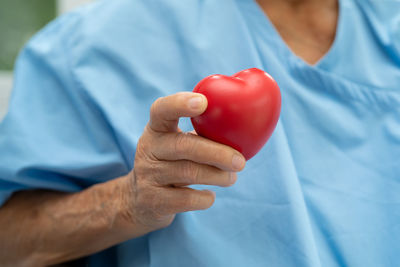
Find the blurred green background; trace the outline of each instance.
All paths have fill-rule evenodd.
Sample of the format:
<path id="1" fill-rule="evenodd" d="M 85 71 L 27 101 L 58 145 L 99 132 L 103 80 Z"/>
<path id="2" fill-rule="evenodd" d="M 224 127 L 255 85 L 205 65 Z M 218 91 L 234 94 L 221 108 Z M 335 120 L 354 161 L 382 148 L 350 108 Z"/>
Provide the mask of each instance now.
<path id="1" fill-rule="evenodd" d="M 57 8 L 55 0 L 0 0 L 0 71 L 5 70 L 12 70 L 18 53 L 23 46 L 32 36 L 36 32 L 50 21 L 56 16 Z"/>

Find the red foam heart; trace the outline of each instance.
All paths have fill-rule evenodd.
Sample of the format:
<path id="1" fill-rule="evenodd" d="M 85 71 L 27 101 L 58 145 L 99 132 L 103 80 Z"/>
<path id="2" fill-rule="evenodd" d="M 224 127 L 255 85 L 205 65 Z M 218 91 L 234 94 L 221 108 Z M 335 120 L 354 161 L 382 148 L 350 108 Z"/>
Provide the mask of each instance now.
<path id="1" fill-rule="evenodd" d="M 192 92 L 204 94 L 208 101 L 208 107 L 204 113 L 191 119 L 194 128 L 199 135 L 232 147 L 242 153 L 247 160 L 251 158 L 260 150 L 270 137 L 278 121 L 281 107 L 281 97 L 278 85 L 270 75 L 260 69 L 252 68 L 240 72 L 232 76 L 218 75 L 212 75 L 207 77 L 198 83 Z"/>

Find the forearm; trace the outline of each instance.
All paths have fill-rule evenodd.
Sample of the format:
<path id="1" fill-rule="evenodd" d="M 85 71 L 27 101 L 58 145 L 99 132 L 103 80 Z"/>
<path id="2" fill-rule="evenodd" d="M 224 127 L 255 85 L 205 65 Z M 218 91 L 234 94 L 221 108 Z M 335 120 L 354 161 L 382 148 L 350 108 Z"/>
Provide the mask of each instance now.
<path id="1" fill-rule="evenodd" d="M 127 176 L 104 183 L 96 185 L 78 193 L 66 193 L 42 191 L 17 192 L 0 210 L 0 262 L 6 266 L 41 266 L 59 263 L 91 254 L 126 240 L 146 233 L 146 229 L 133 223 L 131 210 L 126 210 L 133 205 L 128 203 L 132 198 L 126 197 L 130 183 Z"/>

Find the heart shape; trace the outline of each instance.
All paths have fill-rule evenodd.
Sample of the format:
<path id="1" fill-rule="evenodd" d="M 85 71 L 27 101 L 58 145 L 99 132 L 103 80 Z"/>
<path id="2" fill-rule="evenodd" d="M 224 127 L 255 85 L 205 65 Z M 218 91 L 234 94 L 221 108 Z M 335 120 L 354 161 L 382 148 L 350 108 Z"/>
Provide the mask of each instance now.
<path id="1" fill-rule="evenodd" d="M 277 84 L 271 76 L 262 70 L 255 68 L 251 68 L 240 72 L 232 76 L 218 75 L 211 75 L 200 81 L 192 91 L 203 94 L 208 99 L 208 107 L 204 113 L 191 119 L 192 123 L 197 134 L 212 140 L 232 147 L 242 153 L 247 160 L 251 158 L 261 149 L 271 136 L 279 118 L 281 106 L 281 96 L 279 88 Z"/>

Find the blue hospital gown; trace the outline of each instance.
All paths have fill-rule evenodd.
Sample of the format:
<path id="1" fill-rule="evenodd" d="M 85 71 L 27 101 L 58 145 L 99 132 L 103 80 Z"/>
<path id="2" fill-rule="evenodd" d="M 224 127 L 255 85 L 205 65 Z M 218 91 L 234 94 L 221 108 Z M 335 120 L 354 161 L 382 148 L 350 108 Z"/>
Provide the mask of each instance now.
<path id="1" fill-rule="evenodd" d="M 210 210 L 179 214 L 171 226 L 119 245 L 89 257 L 90 266 L 209 266 L 250 267 L 267 266 L 325 267 L 344 266 L 400 266 L 400 1 L 341 0 L 337 35 L 331 50 L 316 64 L 311 66 L 292 53 L 254 0 L 142 0 L 110 0 L 98 2 L 63 16 L 48 25 L 29 42 L 21 53 L 16 65 L 14 86 L 8 114 L 0 125 L 0 203 L 4 203 L 14 191 L 38 188 L 74 192 L 128 173 L 133 167 L 136 144 L 149 118 L 149 107 L 156 98 L 182 91 L 190 91 L 203 77 L 217 73 L 230 75 L 247 68 L 256 67 L 268 72 L 277 80 L 282 92 L 282 111 L 280 120 L 271 139 L 258 155 L 250 160 L 232 188 L 214 188 L 218 199 Z M 184 130 L 191 130 L 190 122 L 185 118 L 180 125 Z"/>

